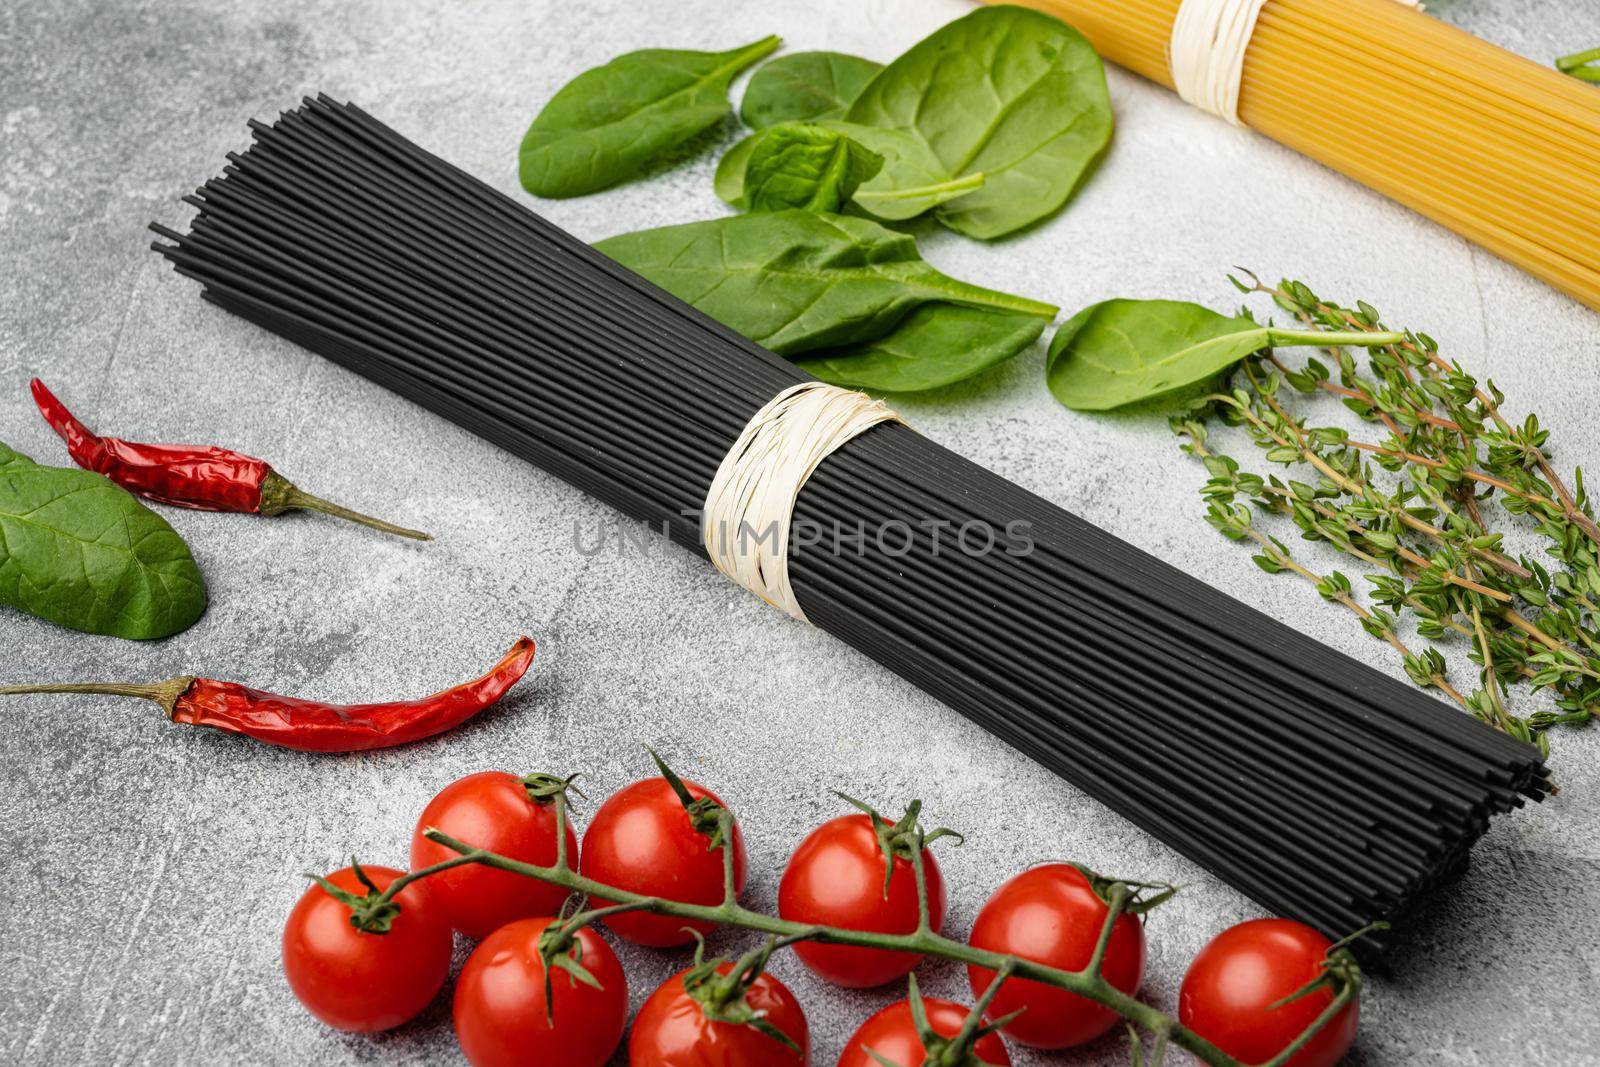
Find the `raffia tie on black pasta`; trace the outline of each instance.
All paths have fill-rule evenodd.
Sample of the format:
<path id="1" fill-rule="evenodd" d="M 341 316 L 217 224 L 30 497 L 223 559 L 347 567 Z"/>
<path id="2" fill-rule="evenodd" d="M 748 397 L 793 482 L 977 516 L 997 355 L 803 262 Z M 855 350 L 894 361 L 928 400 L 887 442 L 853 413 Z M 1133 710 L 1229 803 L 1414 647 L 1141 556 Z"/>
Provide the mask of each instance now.
<path id="1" fill-rule="evenodd" d="M 798 496 L 793 521 L 818 530 L 869 531 L 840 550 L 790 550 L 790 578 L 805 617 L 947 703 L 1268 908 L 1337 936 L 1402 912 L 1458 870 L 1491 816 L 1543 796 L 1549 784 L 1538 752 L 1269 618 L 893 422 L 865 431 L 823 461 Z M 703 555 L 697 511 L 724 456 L 756 410 L 807 375 L 619 266 L 504 195 L 416 146 L 357 108 L 322 97 L 255 129 L 255 144 L 188 200 L 200 210 L 186 235 L 158 225 L 157 250 L 204 287 L 204 298 L 340 363 L 542 467 Z M 1027 523 L 1032 551 L 967 553 L 953 545 L 952 532 L 975 521 L 999 536 L 1014 522 Z M 910 531 L 910 551 L 888 553 L 870 533 L 893 522 Z"/>

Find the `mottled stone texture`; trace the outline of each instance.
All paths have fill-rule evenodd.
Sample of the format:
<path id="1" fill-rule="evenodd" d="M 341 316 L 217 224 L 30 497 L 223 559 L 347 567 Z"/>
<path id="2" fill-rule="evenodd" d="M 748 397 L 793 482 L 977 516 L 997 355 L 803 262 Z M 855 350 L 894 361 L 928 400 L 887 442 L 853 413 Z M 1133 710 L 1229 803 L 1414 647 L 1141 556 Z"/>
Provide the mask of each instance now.
<path id="1" fill-rule="evenodd" d="M 0 7 L 0 424 L 5 442 L 50 463 L 65 458 L 25 396 L 28 377 L 40 373 L 94 425 L 140 437 L 221 441 L 269 458 L 309 489 L 441 535 L 420 547 L 311 516 L 269 520 L 170 511 L 211 582 L 210 613 L 186 635 L 146 646 L 67 632 L 0 612 L 0 679 L 216 673 L 282 691 L 353 700 L 423 692 L 477 673 L 523 631 L 541 643 L 535 670 L 514 699 L 442 742 L 365 756 L 314 758 L 164 724 L 151 706 L 94 699 L 7 703 L 0 719 L 0 834 L 7 866 L 0 880 L 0 1059 L 40 1063 L 453 1062 L 457 1055 L 443 998 L 417 1023 L 376 1039 L 343 1037 L 311 1021 L 290 997 L 279 974 L 277 934 L 307 870 L 333 867 L 353 850 L 373 862 L 402 863 L 413 818 L 440 785 L 477 768 L 583 770 L 596 797 L 647 771 L 646 740 L 738 806 L 752 848 L 751 902 L 770 907 L 785 854 L 812 824 L 840 810 L 825 790 L 837 786 L 890 805 L 921 795 L 933 820 L 970 832 L 966 847 L 940 849 L 953 889 L 952 930 L 964 931 L 987 894 L 1022 861 L 1062 856 L 1187 887 L 1151 921 L 1150 999 L 1171 1007 L 1186 959 L 1218 928 L 1258 910 L 1226 886 L 841 643 L 764 608 L 684 552 L 586 558 L 573 549 L 573 526 L 613 517 L 565 485 L 349 373 L 210 307 L 146 249 L 145 223 L 186 219 L 178 199 L 246 141 L 244 124 L 320 89 L 359 102 L 425 145 L 515 194 L 515 143 L 540 102 L 570 76 L 623 50 L 658 45 L 725 48 L 777 31 L 795 48 L 833 48 L 885 59 L 966 9 L 958 0 L 762 2 L 239 2 L 39 0 Z M 1563 466 L 1598 460 L 1596 316 L 1414 215 L 1263 139 L 1188 110 L 1163 91 L 1113 71 L 1119 133 L 1107 162 L 1065 214 L 994 246 L 930 231 L 924 250 L 949 273 L 1076 307 L 1116 294 L 1234 302 L 1221 274 L 1236 262 L 1380 305 L 1392 321 L 1425 329 L 1552 426 Z M 1497 823 L 1469 872 L 1402 936 L 1392 975 L 1374 980 L 1356 1062 L 1504 1065 L 1594 1062 L 1600 890 L 1599 735 L 1556 737 L 1560 797 Z M 1290 578 L 1269 579 L 1203 524 L 1194 491 L 1201 478 L 1157 418 L 1082 418 L 1062 411 L 1043 390 L 1038 349 L 978 381 L 899 405 L 921 431 L 1327 642 L 1397 674 L 1388 652 Z M 628 187 L 540 208 L 583 237 L 718 214 L 707 151 Z M 1600 2 L 1440 0 L 1437 13 L 1541 60 L 1594 42 Z M 775 965 L 810 1009 L 819 1066 L 832 1063 L 854 1024 L 891 995 L 825 989 L 786 958 Z M 624 949 L 637 1001 L 685 958 Z M 1019 1062 L 1126 1063 L 1121 1045 L 1109 1041 L 1069 1060 L 1019 1056 Z M 927 966 L 932 990 L 962 993 L 958 968 Z"/>

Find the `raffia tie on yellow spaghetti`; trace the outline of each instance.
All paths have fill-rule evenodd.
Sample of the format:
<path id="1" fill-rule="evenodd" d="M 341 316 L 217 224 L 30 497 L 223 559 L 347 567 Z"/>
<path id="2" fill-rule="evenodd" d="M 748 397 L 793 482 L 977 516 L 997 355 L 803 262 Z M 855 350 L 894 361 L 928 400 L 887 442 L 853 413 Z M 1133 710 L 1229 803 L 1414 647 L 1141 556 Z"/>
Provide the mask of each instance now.
<path id="1" fill-rule="evenodd" d="M 1267 0 L 1183 0 L 1173 23 L 1167 58 L 1176 90 L 1184 101 L 1241 126 L 1238 110 L 1245 55 L 1261 11 Z M 1421 7 L 1419 0 L 1396 0 L 1408 6 Z"/>

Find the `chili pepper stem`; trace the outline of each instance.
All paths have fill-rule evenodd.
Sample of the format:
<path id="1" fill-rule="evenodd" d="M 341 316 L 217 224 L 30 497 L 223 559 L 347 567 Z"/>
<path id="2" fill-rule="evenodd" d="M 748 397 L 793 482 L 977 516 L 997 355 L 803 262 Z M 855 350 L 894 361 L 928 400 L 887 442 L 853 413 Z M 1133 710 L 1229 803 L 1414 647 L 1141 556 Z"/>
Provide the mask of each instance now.
<path id="1" fill-rule="evenodd" d="M 155 683 L 71 683 L 24 685 L 0 687 L 0 696 L 36 694 L 81 694 L 127 696 L 151 700 L 163 708 L 170 719 L 174 715 L 177 701 L 196 679 L 192 676 L 182 676 Z"/>
<path id="2" fill-rule="evenodd" d="M 274 471 L 269 472 L 262 484 L 259 513 L 268 516 L 275 516 L 290 510 L 308 510 L 330 515 L 380 531 L 415 540 L 426 541 L 432 540 L 432 536 L 424 532 L 399 526 L 352 510 L 305 492 Z"/>

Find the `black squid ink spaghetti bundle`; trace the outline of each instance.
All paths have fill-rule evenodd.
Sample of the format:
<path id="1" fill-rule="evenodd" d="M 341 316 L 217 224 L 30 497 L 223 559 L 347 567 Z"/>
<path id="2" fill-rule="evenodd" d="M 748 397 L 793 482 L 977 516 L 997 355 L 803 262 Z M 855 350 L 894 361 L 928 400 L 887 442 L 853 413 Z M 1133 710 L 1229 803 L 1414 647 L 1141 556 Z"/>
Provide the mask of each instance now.
<path id="1" fill-rule="evenodd" d="M 188 200 L 200 209 L 187 234 L 159 226 L 156 247 L 214 303 L 356 371 L 659 528 L 774 604 L 832 633 L 939 698 L 1270 909 L 1339 936 L 1402 911 L 1459 868 L 1492 816 L 1543 796 L 1549 784 L 1537 751 L 1298 633 L 916 434 L 880 405 L 819 382 L 635 275 L 495 190 L 431 155 L 358 109 L 322 97 L 255 129 L 255 143 Z M 839 552 L 784 543 L 799 531 L 895 531 L 888 544 L 870 534 Z M 954 549 L 950 538 L 964 527 L 1004 546 L 980 553 Z M 1017 524 L 1025 524 L 1031 550 L 1006 552 Z M 748 523 L 762 538 L 731 537 Z"/>

